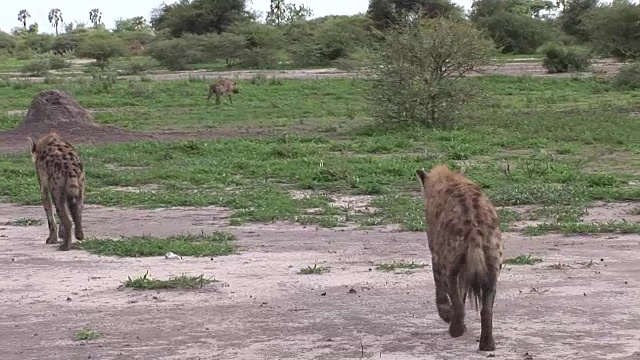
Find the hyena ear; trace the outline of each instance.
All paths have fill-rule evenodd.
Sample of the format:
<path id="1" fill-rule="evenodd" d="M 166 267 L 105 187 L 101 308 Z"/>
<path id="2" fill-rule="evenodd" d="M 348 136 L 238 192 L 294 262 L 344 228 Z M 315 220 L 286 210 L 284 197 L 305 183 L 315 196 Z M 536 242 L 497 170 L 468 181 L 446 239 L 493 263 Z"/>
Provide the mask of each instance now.
<path id="1" fill-rule="evenodd" d="M 30 150 L 33 154 L 35 151 L 35 144 L 32 138 L 28 136 L 27 139 L 29 143 Z"/>
<path id="2" fill-rule="evenodd" d="M 416 176 L 421 186 L 422 190 L 424 190 L 425 184 L 427 177 L 427 176 L 426 172 L 422 169 L 418 169 L 417 171 L 416 169 Z"/>

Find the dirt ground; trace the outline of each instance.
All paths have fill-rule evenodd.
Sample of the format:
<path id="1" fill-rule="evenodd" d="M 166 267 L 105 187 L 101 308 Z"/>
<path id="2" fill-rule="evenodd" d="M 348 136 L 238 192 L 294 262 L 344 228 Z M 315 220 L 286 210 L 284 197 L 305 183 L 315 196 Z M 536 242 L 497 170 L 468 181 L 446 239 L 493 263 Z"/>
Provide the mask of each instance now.
<path id="1" fill-rule="evenodd" d="M 437 317 L 431 267 L 410 271 L 382 272 L 374 269 L 377 263 L 404 260 L 431 263 L 424 233 L 414 232 L 330 230 L 283 223 L 263 225 L 227 226 L 227 210 L 216 208 L 181 208 L 150 210 L 132 210 L 87 206 L 85 214 L 86 232 L 88 236 L 163 235 L 224 229 L 238 235 L 239 254 L 214 258 L 120 258 L 95 256 L 81 250 L 61 252 L 45 243 L 46 225 L 29 227 L 0 226 L 1 299 L 0 326 L 3 359 L 341 359 L 354 358 L 411 359 L 477 359 L 491 357 L 502 359 L 619 359 L 640 358 L 640 335 L 637 300 L 640 295 L 640 242 L 637 235 L 565 236 L 558 235 L 530 238 L 517 233 L 505 233 L 506 257 L 530 254 L 545 260 L 533 266 L 506 266 L 501 274 L 495 308 L 494 328 L 497 350 L 490 353 L 478 352 L 479 316 L 471 307 L 467 311 L 468 332 L 458 340 L 448 337 L 446 324 Z M 148 270 L 152 277 L 165 277 L 183 274 L 212 276 L 221 282 L 197 291 L 139 291 L 119 288 L 127 276 L 141 276 Z M 19 207 L 0 203 L 0 225 L 20 217 L 43 218 L 45 214 L 40 206 Z M 73 333 L 87 325 L 103 334 L 102 338 L 85 342 L 72 340 Z M 298 269 L 317 263 L 330 267 L 330 272 L 319 275 L 298 275 Z M 593 213 L 600 217 L 619 211 L 618 207 L 603 207 Z"/>

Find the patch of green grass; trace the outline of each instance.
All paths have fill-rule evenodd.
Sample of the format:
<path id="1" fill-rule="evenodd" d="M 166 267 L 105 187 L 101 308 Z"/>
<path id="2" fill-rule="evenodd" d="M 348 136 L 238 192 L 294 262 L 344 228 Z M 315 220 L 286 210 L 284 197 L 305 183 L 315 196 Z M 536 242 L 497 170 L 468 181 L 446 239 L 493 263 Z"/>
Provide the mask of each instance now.
<path id="1" fill-rule="evenodd" d="M 73 337 L 75 341 L 83 341 L 94 340 L 100 337 L 102 335 L 95 330 L 89 327 L 84 327 L 74 333 Z"/>
<path id="2" fill-rule="evenodd" d="M 205 278 L 202 274 L 198 276 L 188 276 L 183 274 L 179 276 L 171 277 L 167 279 L 153 279 L 149 277 L 147 271 L 143 276 L 132 278 L 130 277 L 123 283 L 124 287 L 142 290 L 173 289 L 192 289 L 201 288 L 205 285 L 210 284 L 217 281 L 214 279 Z"/>
<path id="3" fill-rule="evenodd" d="M 299 274 L 307 275 L 312 274 L 321 274 L 329 271 L 328 267 L 322 266 L 318 266 L 318 264 L 314 264 L 313 266 L 308 266 L 300 269 Z"/>
<path id="4" fill-rule="evenodd" d="M 124 257 L 139 257 L 162 256 L 169 252 L 182 256 L 218 256 L 232 254 L 235 250 L 234 240 L 236 239 L 235 235 L 226 232 L 218 231 L 207 234 L 202 233 L 198 235 L 188 234 L 184 234 L 163 238 L 159 238 L 148 236 L 124 237 L 120 240 L 108 239 L 90 238 L 77 242 L 76 246 L 91 253 L 99 255 L 108 255 Z"/>
<path id="5" fill-rule="evenodd" d="M 413 261 L 409 262 L 402 261 L 394 262 L 388 263 L 383 263 L 376 265 L 376 270 L 387 271 L 393 271 L 397 269 L 418 269 L 423 268 L 427 265 L 423 263 L 417 263 Z"/>
<path id="6" fill-rule="evenodd" d="M 536 258 L 529 255 L 520 255 L 514 258 L 506 259 L 502 262 L 505 264 L 514 265 L 533 265 L 544 261 L 540 258 Z"/>
<path id="7" fill-rule="evenodd" d="M 480 184 L 496 206 L 541 205 L 546 213 L 536 215 L 552 223 L 577 222 L 585 205 L 595 200 L 640 200 L 640 187 L 635 180 L 640 161 L 640 122 L 628 114 L 639 102 L 638 92 L 616 90 L 606 81 L 595 79 L 545 78 L 502 76 L 489 76 L 463 79 L 490 96 L 479 104 L 473 104 L 460 115 L 460 127 L 444 130 L 409 127 L 392 129 L 368 120 L 368 104 L 357 81 L 346 79 L 240 81 L 241 91 L 231 104 L 216 106 L 206 102 L 206 82 L 198 79 L 178 81 L 117 81 L 107 90 L 94 81 L 65 81 L 59 86 L 71 92 L 86 107 L 103 109 L 95 116 L 100 123 L 133 129 L 213 129 L 232 132 L 240 129 L 264 129 L 289 135 L 257 138 L 226 138 L 164 142 L 149 141 L 103 146 L 77 145 L 85 163 L 88 181 L 87 203 L 111 206 L 169 207 L 174 206 L 221 206 L 234 210 L 230 223 L 236 225 L 248 222 L 294 221 L 303 224 L 333 227 L 354 223 L 364 226 L 399 224 L 403 230 L 424 231 L 423 207 L 414 170 L 444 162 L 453 167 L 467 166 L 467 176 Z M 26 150 L 19 154 L 0 155 L 0 196 L 21 204 L 40 204 L 37 180 Z M 11 84 L 0 88 L 0 96 L 8 101 L 0 103 L 0 130 L 15 126 L 18 117 L 1 117 L 5 110 L 27 109 L 35 92 L 51 86 L 47 84 Z M 334 206 L 332 197 L 370 195 L 377 212 L 359 212 Z M 514 211 L 500 209 L 501 227 L 506 232 L 519 217 Z M 313 194 L 305 198 L 293 197 L 292 191 L 307 190 Z M 123 191 L 123 187 L 140 188 L 140 192 Z"/>
<path id="8" fill-rule="evenodd" d="M 586 234 L 607 233 L 640 234 L 640 223 L 613 220 L 611 221 L 584 223 L 545 223 L 534 226 L 526 227 L 523 231 L 525 235 L 532 236 L 537 236 L 544 235 L 549 233 L 556 232 L 568 235 L 571 234 Z"/>
<path id="9" fill-rule="evenodd" d="M 16 226 L 39 226 L 43 224 L 44 223 L 42 219 L 26 218 L 19 218 L 14 220 L 7 223 L 7 225 Z"/>

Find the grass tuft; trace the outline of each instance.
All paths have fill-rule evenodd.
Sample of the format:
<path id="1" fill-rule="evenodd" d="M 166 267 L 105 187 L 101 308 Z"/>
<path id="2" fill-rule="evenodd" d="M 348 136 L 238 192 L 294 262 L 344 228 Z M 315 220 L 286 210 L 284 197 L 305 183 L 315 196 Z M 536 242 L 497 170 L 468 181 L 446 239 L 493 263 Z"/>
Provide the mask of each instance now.
<path id="1" fill-rule="evenodd" d="M 543 262 L 544 261 L 540 258 L 536 258 L 529 255 L 520 255 L 516 257 L 504 260 L 503 262 L 504 264 L 515 265 L 534 265 L 534 264 Z"/>
<path id="2" fill-rule="evenodd" d="M 390 263 L 383 263 L 376 265 L 376 270 L 387 271 L 393 271 L 397 269 L 416 269 L 423 268 L 427 265 L 423 263 L 417 263 L 413 261 L 409 262 L 402 261 L 396 262 L 395 261 Z"/>
<path id="3" fill-rule="evenodd" d="M 44 223 L 42 219 L 26 218 L 19 218 L 14 220 L 7 223 L 7 225 L 14 226 L 39 226 L 43 224 Z"/>
<path id="4" fill-rule="evenodd" d="M 218 256 L 232 254 L 235 250 L 235 246 L 232 242 L 236 239 L 235 235 L 225 232 L 217 231 L 207 234 L 202 233 L 198 235 L 188 234 L 184 234 L 163 238 L 158 238 L 144 235 L 132 237 L 124 237 L 120 240 L 108 239 L 90 238 L 77 242 L 77 246 L 93 254 L 102 255 L 109 255 L 123 257 L 139 257 L 162 256 L 169 252 L 182 256 Z"/>
<path id="5" fill-rule="evenodd" d="M 328 267 L 323 266 L 319 266 L 316 264 L 312 265 L 314 266 L 309 266 L 300 269 L 299 274 L 307 275 L 312 274 L 321 274 L 329 271 Z"/>
<path id="6" fill-rule="evenodd" d="M 95 330 L 89 327 L 85 327 L 75 332 L 73 336 L 74 340 L 79 341 L 84 341 L 93 340 L 98 338 L 102 335 Z"/>
<path id="7" fill-rule="evenodd" d="M 204 278 L 203 274 L 196 276 L 188 276 L 183 274 L 179 276 L 173 277 L 166 279 L 153 279 L 148 276 L 148 270 L 143 276 L 132 278 L 130 277 L 123 283 L 124 287 L 143 290 L 164 289 L 192 289 L 201 288 L 205 285 L 217 282 L 215 279 Z"/>

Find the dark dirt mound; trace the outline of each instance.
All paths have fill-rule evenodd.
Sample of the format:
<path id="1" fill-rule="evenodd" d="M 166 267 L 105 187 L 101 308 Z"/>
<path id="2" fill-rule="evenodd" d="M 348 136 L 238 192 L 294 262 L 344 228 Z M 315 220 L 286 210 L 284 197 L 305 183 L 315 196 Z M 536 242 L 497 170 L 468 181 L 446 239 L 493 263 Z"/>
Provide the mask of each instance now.
<path id="1" fill-rule="evenodd" d="M 17 130 L 38 132 L 40 130 L 45 132 L 54 127 L 62 129 L 72 129 L 77 127 L 94 129 L 100 127 L 95 122 L 92 115 L 68 94 L 61 90 L 54 89 L 42 91 L 35 96 L 27 113 L 23 121 Z"/>
<path id="2" fill-rule="evenodd" d="M 97 124 L 91 114 L 66 92 L 58 89 L 40 91 L 35 97 L 23 121 L 15 130 L 0 132 L 0 149 L 8 149 L 17 147 L 24 142 L 26 150 L 26 136 L 35 138 L 39 137 L 50 131 L 56 131 L 64 138 L 76 143 L 101 143 L 130 141 L 155 138 L 152 134 L 139 133 Z"/>

